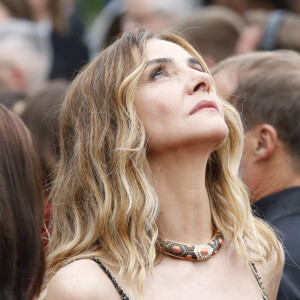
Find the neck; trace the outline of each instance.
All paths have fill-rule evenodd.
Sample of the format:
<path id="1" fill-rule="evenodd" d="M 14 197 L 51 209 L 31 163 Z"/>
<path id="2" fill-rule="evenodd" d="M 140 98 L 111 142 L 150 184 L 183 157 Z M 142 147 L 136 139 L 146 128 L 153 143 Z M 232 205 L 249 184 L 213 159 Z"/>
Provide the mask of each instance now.
<path id="1" fill-rule="evenodd" d="M 152 171 L 154 187 L 158 196 L 160 208 L 158 218 L 158 222 L 160 234 L 166 239 L 188 244 L 198 244 L 209 241 L 213 235 L 211 213 L 208 196 L 205 184 L 205 173 L 207 161 L 209 154 L 184 150 L 178 150 L 161 153 L 157 155 L 149 155 L 148 159 Z"/>
<path id="2" fill-rule="evenodd" d="M 300 171 L 295 169 L 295 161 L 286 153 L 281 153 L 281 156 L 264 164 L 259 172 L 261 175 L 258 181 L 259 183 L 256 188 L 252 198 L 254 203 L 260 199 L 271 194 L 293 187 L 300 186 Z"/>

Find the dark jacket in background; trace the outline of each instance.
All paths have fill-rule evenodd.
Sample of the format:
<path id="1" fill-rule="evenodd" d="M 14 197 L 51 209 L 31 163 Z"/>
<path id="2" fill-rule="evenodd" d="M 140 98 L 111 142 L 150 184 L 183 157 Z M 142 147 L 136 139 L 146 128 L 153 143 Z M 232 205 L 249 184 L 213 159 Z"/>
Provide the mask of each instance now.
<path id="1" fill-rule="evenodd" d="M 293 187 L 276 193 L 263 198 L 256 202 L 253 208 L 257 215 L 272 224 L 275 228 L 279 230 L 278 236 L 283 242 L 285 250 L 285 262 L 283 276 L 279 288 L 277 300 L 295 300 L 300 299 L 300 187 Z"/>
<path id="2" fill-rule="evenodd" d="M 51 37 L 51 41 L 53 52 L 53 62 L 52 69 L 50 75 L 50 79 L 57 79 L 59 78 L 64 79 L 71 80 L 75 77 L 78 72 L 88 61 L 88 51 L 82 40 L 77 36 L 72 34 L 64 35 L 60 35 L 52 32 Z"/>

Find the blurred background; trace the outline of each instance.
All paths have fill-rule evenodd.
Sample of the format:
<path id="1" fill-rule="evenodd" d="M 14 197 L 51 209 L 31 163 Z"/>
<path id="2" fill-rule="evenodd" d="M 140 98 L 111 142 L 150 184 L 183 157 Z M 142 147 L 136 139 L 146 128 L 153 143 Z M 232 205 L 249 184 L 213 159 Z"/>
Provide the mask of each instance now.
<path id="1" fill-rule="evenodd" d="M 291 49 L 300 52 L 300 39 L 298 35 L 300 28 L 300 1 L 284 0 L 84 0 L 0 0 L 0 102 L 19 115 L 30 129 L 44 172 L 44 183 L 46 196 L 51 188 L 52 175 L 59 155 L 59 149 L 57 132 L 59 109 L 69 85 L 80 69 L 98 54 L 101 50 L 112 42 L 122 32 L 142 27 L 148 30 L 158 32 L 169 30 L 175 31 L 189 41 L 203 56 L 209 68 L 232 55 L 262 50 Z"/>
<path id="2" fill-rule="evenodd" d="M 69 84 L 83 66 L 96 56 L 101 50 L 112 42 L 122 32 L 142 27 L 148 30 L 158 32 L 169 30 L 175 31 L 189 41 L 201 53 L 210 69 L 219 62 L 233 55 L 261 50 L 290 49 L 300 52 L 300 39 L 298 35 L 300 28 L 300 1 L 284 0 L 0 0 L 0 102 L 21 116 L 31 131 L 42 163 L 47 191 L 51 182 L 51 177 L 59 151 L 57 129 L 58 112 Z"/>

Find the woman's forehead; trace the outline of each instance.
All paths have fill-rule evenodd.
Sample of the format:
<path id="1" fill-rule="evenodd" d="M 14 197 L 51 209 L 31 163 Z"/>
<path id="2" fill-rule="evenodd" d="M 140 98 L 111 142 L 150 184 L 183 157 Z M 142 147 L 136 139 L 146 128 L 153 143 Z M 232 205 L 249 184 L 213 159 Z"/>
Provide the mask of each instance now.
<path id="1" fill-rule="evenodd" d="M 184 49 L 184 48 L 177 44 L 169 41 L 158 39 L 152 38 L 154 39 L 149 39 L 146 44 L 146 49 L 148 60 L 164 57 L 176 57 L 189 58 L 193 56 Z"/>

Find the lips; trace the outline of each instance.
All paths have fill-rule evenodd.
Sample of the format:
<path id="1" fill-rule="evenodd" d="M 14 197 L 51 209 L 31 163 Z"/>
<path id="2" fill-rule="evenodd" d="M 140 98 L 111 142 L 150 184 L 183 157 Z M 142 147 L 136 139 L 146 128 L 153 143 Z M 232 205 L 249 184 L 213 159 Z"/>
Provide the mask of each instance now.
<path id="1" fill-rule="evenodd" d="M 196 105 L 195 106 L 190 112 L 189 115 L 191 115 L 203 109 L 210 108 L 214 109 L 218 111 L 219 111 L 218 107 L 214 101 L 204 100 L 203 100 Z"/>

